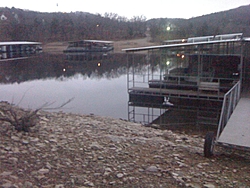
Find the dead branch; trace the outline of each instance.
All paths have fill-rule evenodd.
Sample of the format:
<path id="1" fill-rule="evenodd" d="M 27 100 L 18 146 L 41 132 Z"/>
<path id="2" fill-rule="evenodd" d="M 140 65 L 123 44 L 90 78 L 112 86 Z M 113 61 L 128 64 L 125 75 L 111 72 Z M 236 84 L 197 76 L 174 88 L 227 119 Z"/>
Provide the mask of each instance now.
<path id="1" fill-rule="evenodd" d="M 45 103 L 41 108 L 41 109 L 46 110 L 53 110 L 60 109 L 67 105 L 68 104 L 75 99 L 73 98 L 72 98 L 67 101 L 56 107 L 51 108 L 47 107 L 50 106 L 55 102 L 46 105 Z"/>
<path id="2" fill-rule="evenodd" d="M 52 108 L 48 107 L 55 103 L 46 103 L 44 104 L 40 107 L 33 111 L 31 110 L 24 110 L 17 107 L 6 102 L 0 102 L 0 121 L 8 122 L 9 123 L 18 131 L 20 131 L 29 132 L 31 127 L 35 126 L 37 122 L 38 117 L 37 113 L 41 110 L 51 110 L 60 109 L 62 108 L 73 100 L 75 98 L 72 98 L 67 101 L 63 103 L 57 107 Z"/>

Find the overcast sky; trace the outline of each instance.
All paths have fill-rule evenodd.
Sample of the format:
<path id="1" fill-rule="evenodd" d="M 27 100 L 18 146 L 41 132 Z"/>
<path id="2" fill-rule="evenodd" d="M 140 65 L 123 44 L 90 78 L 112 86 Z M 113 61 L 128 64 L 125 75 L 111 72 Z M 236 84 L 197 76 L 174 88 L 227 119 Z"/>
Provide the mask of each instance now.
<path id="1" fill-rule="evenodd" d="M 211 13 L 218 12 L 231 9 L 236 8 L 243 5 L 250 5 L 250 0 L 150 0 L 107 0 L 51 0 L 42 0 L 38 1 L 22 0 L 0 0 L 0 7 L 12 7 L 37 11 L 44 12 L 71 12 L 79 11 L 93 13 L 95 14 L 98 13 L 103 15 L 105 12 L 112 13 L 116 13 L 120 16 L 131 18 L 134 16 L 139 16 L 144 15 L 147 19 L 156 18 L 188 18 L 200 16 Z"/>

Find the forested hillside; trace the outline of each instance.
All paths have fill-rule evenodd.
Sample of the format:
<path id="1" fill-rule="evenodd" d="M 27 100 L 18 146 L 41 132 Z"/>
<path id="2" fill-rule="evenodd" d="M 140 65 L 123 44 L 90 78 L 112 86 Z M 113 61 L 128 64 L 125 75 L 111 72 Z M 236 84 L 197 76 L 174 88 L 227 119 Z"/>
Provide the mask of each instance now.
<path id="1" fill-rule="evenodd" d="M 197 36 L 201 36 L 221 34 L 236 33 L 240 32 L 244 33 L 244 36 L 250 36 L 250 5 L 244 6 L 234 9 L 202 16 L 189 19 L 167 19 L 169 18 L 161 19 L 157 19 L 149 20 L 148 23 L 151 29 L 151 34 L 152 38 L 156 41 L 160 41 L 169 39 L 184 38 Z"/>
<path id="2" fill-rule="evenodd" d="M 108 40 L 123 40 L 144 37 L 148 27 L 151 34 L 152 40 L 155 42 L 159 42 L 165 40 L 198 36 L 243 32 L 245 36 L 250 36 L 250 5 L 234 9 L 202 16 L 189 19 L 175 19 L 163 18 L 147 20 L 144 16 L 138 16 L 129 20 L 114 13 L 107 13 L 103 15 L 90 14 L 85 12 L 63 13 L 43 13 L 24 10 L 14 8 L 0 8 L 0 41 L 21 40 L 25 40 L 45 42 L 62 41 L 67 41 L 87 39 Z"/>
<path id="3" fill-rule="evenodd" d="M 0 8 L 0 41 L 17 40 L 28 40 L 44 42 L 60 41 L 64 41 L 84 39 L 114 40 L 129 39 L 139 37 L 143 37 L 146 29 L 146 20 L 143 16 L 139 17 L 134 17 L 133 19 L 129 20 L 112 13 L 107 13 L 102 16 L 83 12 L 67 13 L 44 13 L 29 11 L 13 8 Z"/>

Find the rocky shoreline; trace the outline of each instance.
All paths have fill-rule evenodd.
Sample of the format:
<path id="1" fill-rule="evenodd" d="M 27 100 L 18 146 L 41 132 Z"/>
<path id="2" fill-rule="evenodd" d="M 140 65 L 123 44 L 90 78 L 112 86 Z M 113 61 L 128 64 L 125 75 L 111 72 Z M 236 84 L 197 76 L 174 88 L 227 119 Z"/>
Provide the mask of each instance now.
<path id="1" fill-rule="evenodd" d="M 1 133 L 0 144 L 0 187 L 5 188 L 53 188 L 76 187 L 189 187 L 250 187 L 250 156 L 236 152 L 232 153 L 224 150 L 218 150 L 213 158 L 205 158 L 203 155 L 203 137 L 198 135 L 189 135 L 177 133 L 167 130 L 163 130 L 146 127 L 136 123 L 106 117 L 102 117 L 91 115 L 82 115 L 59 112 L 52 112 L 39 111 L 38 116 L 37 125 L 31 129 L 29 133 L 19 132 L 12 129 L 8 123 L 1 122 L 0 133 Z"/>

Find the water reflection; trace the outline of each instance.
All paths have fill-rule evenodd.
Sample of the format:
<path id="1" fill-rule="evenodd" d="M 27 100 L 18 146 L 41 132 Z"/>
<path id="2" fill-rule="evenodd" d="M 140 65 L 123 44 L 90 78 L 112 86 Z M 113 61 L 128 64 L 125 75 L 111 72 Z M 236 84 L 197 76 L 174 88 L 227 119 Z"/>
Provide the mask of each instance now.
<path id="1" fill-rule="evenodd" d="M 163 102 L 156 99 L 149 98 L 145 103 L 145 97 L 141 100 L 137 98 L 136 100 L 130 97 L 128 105 L 129 119 L 131 121 L 140 122 L 145 125 L 152 124 L 158 124 L 163 129 L 167 129 L 189 133 L 196 134 L 205 133 L 208 131 L 217 130 L 218 120 L 219 122 L 220 111 L 222 103 L 221 102 L 207 101 L 196 101 L 188 99 L 171 99 L 170 102 L 164 100 Z"/>
<path id="2" fill-rule="evenodd" d="M 0 83 L 4 84 L 15 83 L 20 83 L 28 81 L 36 80 L 36 79 L 40 80 L 53 79 L 66 80 L 71 78 L 80 73 L 82 77 L 86 79 L 89 78 L 100 79 L 104 78 L 106 79 L 117 78 L 121 76 L 126 74 L 126 56 L 117 54 L 105 56 L 92 57 L 91 59 L 84 59 L 83 56 L 75 55 L 76 56 L 68 55 L 67 56 L 61 55 L 55 55 L 41 54 L 41 55 L 27 59 L 19 59 L 10 61 L 0 62 L 1 71 L 0 78 Z M 85 58 L 89 56 L 84 56 Z"/>
<path id="3" fill-rule="evenodd" d="M 130 91 L 129 93 L 128 112 L 128 119 L 131 121 L 140 122 L 144 124 L 151 124 L 153 123 L 160 124 L 163 129 L 170 129 L 196 133 L 205 132 L 209 130 L 215 130 L 218 124 L 222 100 L 201 100 L 190 97 L 180 97 L 177 95 L 172 94 L 169 98 L 158 93 L 154 88 L 167 89 L 166 85 L 153 86 L 149 84 L 155 82 L 160 83 L 165 79 L 164 76 L 168 74 L 171 67 L 179 67 L 186 66 L 184 60 L 179 58 L 168 59 L 160 54 L 149 54 L 141 61 L 148 63 L 138 65 L 138 61 L 133 59 L 133 54 L 128 62 L 135 62 L 129 70 L 128 78 Z M 188 87 L 186 90 L 187 91 L 198 88 Z M 175 89 L 177 88 L 175 83 Z"/>
<path id="4" fill-rule="evenodd" d="M 88 54 L 88 57 L 84 54 L 70 55 L 55 55 L 42 54 L 28 59 L 21 59 L 10 61 L 4 61 L 0 62 L 0 81 L 1 85 L 0 90 L 0 99 L 16 103 L 23 107 L 37 108 L 46 102 L 56 102 L 56 104 L 61 104 L 74 96 L 74 100 L 62 110 L 68 112 L 87 114 L 93 113 L 93 114 L 113 117 L 127 119 L 127 81 L 126 77 L 127 59 L 125 54 L 118 54 L 100 55 Z"/>
<path id="5" fill-rule="evenodd" d="M 127 72 L 134 71 L 136 78 L 142 82 L 138 84 L 148 84 L 145 75 L 147 75 L 149 70 L 155 75 L 159 74 L 161 68 L 159 64 L 159 60 L 157 56 L 150 56 L 143 54 L 133 56 L 135 64 L 127 64 L 129 56 L 122 54 L 85 53 L 77 54 L 51 55 L 43 53 L 28 59 L 18 59 L 10 61 L 4 61 L 0 62 L 0 100 L 4 100 L 18 104 L 23 107 L 35 108 L 39 107 L 46 102 L 56 102 L 55 105 L 61 104 L 71 98 L 75 99 L 63 109 L 63 111 L 84 114 L 88 114 L 92 113 L 97 115 L 106 116 L 117 118 L 127 119 L 145 124 L 153 123 L 162 124 L 164 128 L 175 128 L 182 127 L 187 128 L 187 125 L 197 125 L 203 123 L 208 120 L 216 123 L 219 112 L 217 104 L 194 104 L 191 100 L 181 101 L 171 99 L 171 103 L 175 106 L 167 105 L 166 100 L 160 99 L 160 103 L 150 99 L 147 103 L 136 100 L 128 99 L 127 86 L 129 80 L 131 79 Z M 201 126 L 195 127 L 200 130 Z M 215 112 L 211 114 L 210 111 Z"/>

